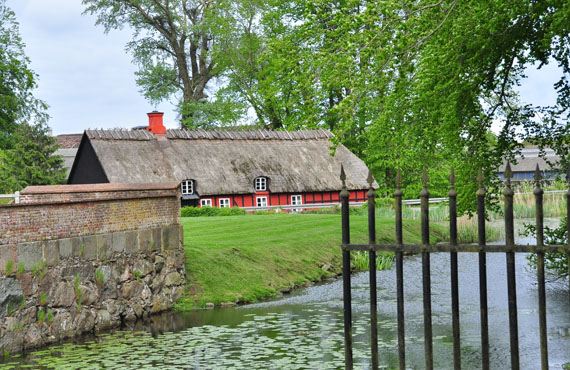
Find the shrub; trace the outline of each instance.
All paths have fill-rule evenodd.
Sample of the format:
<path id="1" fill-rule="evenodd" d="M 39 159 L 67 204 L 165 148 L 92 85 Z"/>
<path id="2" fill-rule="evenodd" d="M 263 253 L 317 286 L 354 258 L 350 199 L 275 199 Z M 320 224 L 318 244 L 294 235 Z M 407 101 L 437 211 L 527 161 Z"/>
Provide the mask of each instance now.
<path id="1" fill-rule="evenodd" d="M 181 217 L 204 217 L 223 216 L 227 216 L 246 215 L 247 213 L 244 209 L 237 207 L 218 208 L 214 207 L 204 206 L 200 208 L 196 207 L 186 206 L 181 209 Z"/>
<path id="2" fill-rule="evenodd" d="M 562 245 L 566 244 L 568 240 L 567 219 L 565 217 L 561 219 L 561 223 L 559 227 L 552 229 L 547 226 L 544 227 L 544 245 Z M 545 268 L 552 271 L 561 277 L 568 275 L 568 266 L 569 262 L 567 253 L 545 253 Z M 525 236 L 536 236 L 536 229 L 535 225 L 525 224 L 525 229 L 521 234 Z M 537 259 L 537 254 L 531 254 L 527 257 L 532 266 L 536 267 Z"/>

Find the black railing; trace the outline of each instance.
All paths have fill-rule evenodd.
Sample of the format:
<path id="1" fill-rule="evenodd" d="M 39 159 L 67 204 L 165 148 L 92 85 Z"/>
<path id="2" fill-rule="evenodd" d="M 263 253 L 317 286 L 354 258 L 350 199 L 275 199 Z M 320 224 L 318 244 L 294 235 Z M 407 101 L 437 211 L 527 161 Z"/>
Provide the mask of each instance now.
<path id="1" fill-rule="evenodd" d="M 478 252 L 479 262 L 481 349 L 482 369 L 490 369 L 487 291 L 486 253 L 495 252 L 506 253 L 511 369 L 519 369 L 519 353 L 515 265 L 515 252 L 537 253 L 537 271 L 541 365 L 543 370 L 548 370 L 548 364 L 544 259 L 545 253 L 570 253 L 570 236 L 567 245 L 544 245 L 543 208 L 543 192 L 539 167 L 535 171 L 536 227 L 536 245 L 516 245 L 514 237 L 513 192 L 510 179 L 512 175 L 510 164 L 506 164 L 504 198 L 506 244 L 500 245 L 486 246 L 485 229 L 485 191 L 481 170 L 478 176 L 479 188 L 477 192 L 478 234 L 478 244 L 457 244 L 457 223 L 455 179 L 453 170 L 450 177 L 449 203 L 450 223 L 450 243 L 429 244 L 429 197 L 427 172 L 423 177 L 423 188 L 420 194 L 421 202 L 421 244 L 404 244 L 402 233 L 402 206 L 401 175 L 397 175 L 397 189 L 394 194 L 395 200 L 395 244 L 377 244 L 375 230 L 375 192 L 372 186 L 373 178 L 369 173 L 368 210 L 369 244 L 350 244 L 349 212 L 348 207 L 349 193 L 345 185 L 346 175 L 341 168 L 342 189 L 341 193 L 344 314 L 345 364 L 346 369 L 353 369 L 352 342 L 352 312 L 351 308 L 350 251 L 369 251 L 370 312 L 371 326 L 371 361 L 373 370 L 379 366 L 377 312 L 376 251 L 393 251 L 396 255 L 397 320 L 399 369 L 406 369 L 404 307 L 403 253 L 422 253 L 422 270 L 425 368 L 429 370 L 433 369 L 433 357 L 431 295 L 430 252 L 450 252 L 450 271 L 454 369 L 461 369 L 460 326 L 457 252 Z M 568 228 L 570 232 L 570 187 L 566 194 Z"/>

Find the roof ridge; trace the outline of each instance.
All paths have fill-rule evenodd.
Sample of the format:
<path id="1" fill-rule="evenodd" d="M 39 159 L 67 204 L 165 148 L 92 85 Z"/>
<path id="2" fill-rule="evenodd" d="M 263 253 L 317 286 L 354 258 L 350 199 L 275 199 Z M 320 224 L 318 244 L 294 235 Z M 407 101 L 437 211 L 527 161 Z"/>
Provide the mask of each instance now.
<path id="1" fill-rule="evenodd" d="M 167 129 L 166 138 L 171 139 L 194 140 L 299 140 L 306 140 L 329 139 L 335 136 L 327 129 L 293 130 L 295 131 L 259 129 L 245 130 L 229 130 L 218 128 L 211 130 L 200 128 L 193 130 L 186 128 L 181 128 L 177 129 Z M 153 134 L 143 130 L 113 129 L 97 129 L 93 130 L 85 130 L 85 134 L 91 139 L 106 140 L 153 140 L 156 138 Z"/>

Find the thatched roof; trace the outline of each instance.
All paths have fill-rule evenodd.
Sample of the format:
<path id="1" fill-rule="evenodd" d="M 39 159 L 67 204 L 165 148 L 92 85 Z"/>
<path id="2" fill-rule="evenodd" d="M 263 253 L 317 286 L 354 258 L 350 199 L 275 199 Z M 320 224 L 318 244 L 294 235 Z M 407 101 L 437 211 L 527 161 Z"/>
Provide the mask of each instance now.
<path id="1" fill-rule="evenodd" d="M 159 140 L 156 136 L 145 130 L 86 130 L 85 135 L 90 142 L 109 181 L 123 183 L 195 180 L 197 193 L 201 195 L 230 194 L 245 194 L 254 192 L 254 179 L 259 176 L 269 177 L 269 189 L 273 192 L 292 192 L 337 191 L 341 189 L 340 168 L 344 163 L 349 189 L 366 189 L 368 185 L 366 181 L 368 170 L 364 162 L 342 145 L 338 145 L 333 158 L 331 147 L 332 134 L 326 130 L 308 130 L 291 132 L 258 130 L 254 131 L 213 131 L 177 129 L 167 131 L 166 139 Z"/>
<path id="2" fill-rule="evenodd" d="M 545 148 L 544 158 L 540 156 L 540 150 L 536 147 L 529 146 L 522 149 L 520 154 L 515 156 L 516 164 L 511 163 L 511 168 L 514 173 L 521 172 L 534 172 L 537 164 L 538 164 L 541 171 L 552 171 L 551 165 L 548 164 L 545 158 L 555 165 L 560 159 L 551 148 Z M 499 168 L 499 172 L 503 174 L 506 164 L 506 160 Z"/>

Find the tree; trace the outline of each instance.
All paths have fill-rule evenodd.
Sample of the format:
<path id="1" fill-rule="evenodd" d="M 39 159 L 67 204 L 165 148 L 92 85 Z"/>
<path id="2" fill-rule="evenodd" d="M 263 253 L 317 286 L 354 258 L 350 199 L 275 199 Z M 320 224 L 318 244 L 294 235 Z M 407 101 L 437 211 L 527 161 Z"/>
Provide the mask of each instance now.
<path id="1" fill-rule="evenodd" d="M 237 110 L 237 117 L 244 113 L 243 106 L 236 100 L 221 93 L 214 98 L 208 95 L 208 90 L 215 90 L 211 83 L 221 78 L 229 66 L 228 49 L 233 53 L 234 46 L 231 41 L 239 37 L 243 32 L 243 14 L 255 8 L 256 4 L 252 1 L 237 2 L 225 0 L 215 2 L 206 0 L 83 0 L 86 13 L 97 15 L 97 24 L 105 26 L 105 32 L 128 25 L 134 30 L 134 38 L 127 46 L 139 68 L 137 74 L 137 83 L 145 97 L 153 104 L 174 97 L 179 99 L 183 123 L 193 127 L 203 125 L 218 112 L 225 112 L 221 119 L 217 119 L 222 123 L 235 123 L 236 117 L 231 110 Z"/>
<path id="2" fill-rule="evenodd" d="M 287 60 L 283 68 L 272 74 L 282 82 L 271 81 L 271 87 L 278 88 L 290 81 L 306 80 L 310 93 L 295 96 L 284 89 L 272 94 L 289 98 L 288 106 L 306 106 L 306 96 L 310 96 L 312 113 L 298 114 L 299 110 L 290 110 L 284 122 L 301 122 L 308 127 L 328 127 L 334 131 L 337 138 L 355 152 L 362 154 L 382 187 L 387 191 L 393 188 L 396 168 L 403 171 L 405 189 L 416 190 L 423 168 L 431 169 L 431 188 L 442 194 L 449 185 L 445 178 L 451 167 L 456 169 L 460 194 L 459 203 L 462 210 L 473 209 L 477 184 L 475 178 L 479 167 L 485 171 L 486 185 L 494 192 L 498 187 L 495 173 L 504 158 L 512 158 L 525 139 L 541 144 L 554 146 L 566 161 L 570 143 L 570 132 L 567 120 L 570 107 L 570 90 L 567 78 L 570 49 L 570 12 L 565 1 L 514 1 L 462 2 L 456 1 L 410 2 L 337 1 L 311 2 L 301 0 L 293 2 L 275 1 L 274 15 L 266 25 L 281 33 L 284 42 L 293 51 L 270 49 L 276 55 L 267 59 Z M 526 66 L 536 62 L 544 64 L 556 61 L 564 72 L 556 86 L 560 97 L 555 107 L 520 106 L 514 89 L 521 81 Z M 505 124 L 496 139 L 490 140 L 489 132 L 492 122 L 501 119 Z M 315 120 L 305 124 L 305 116 Z M 541 121 L 534 119 L 539 112 L 542 117 Z"/>
<path id="3" fill-rule="evenodd" d="M 35 75 L 28 66 L 29 61 L 24 52 L 24 45 L 20 37 L 18 26 L 14 14 L 5 4 L 5 0 L 0 0 L 0 150 L 7 150 L 12 144 L 13 140 L 12 136 L 20 122 L 32 119 L 45 120 L 45 104 L 33 97 L 32 91 L 36 86 Z"/>
<path id="4" fill-rule="evenodd" d="M 60 184 L 64 182 L 66 177 L 66 173 L 62 166 L 63 162 L 60 156 L 54 156 L 54 153 L 57 148 L 55 139 L 48 134 L 47 126 L 40 124 L 30 125 L 25 123 L 18 126 L 14 135 L 15 142 L 12 148 L 4 152 L 5 156 L 0 167 L 0 192 L 11 192 L 22 189 L 30 185 L 45 185 Z"/>
<path id="5" fill-rule="evenodd" d="M 0 192 L 10 192 L 21 189 L 28 185 L 37 185 L 61 183 L 65 178 L 65 172 L 62 168 L 63 162 L 61 157 L 52 156 L 56 149 L 55 139 L 49 136 L 46 123 L 48 118 L 46 104 L 33 96 L 33 90 L 36 86 L 36 74 L 28 67 L 29 61 L 24 52 L 24 45 L 19 35 L 19 30 L 14 14 L 5 4 L 5 0 L 0 0 Z"/>

